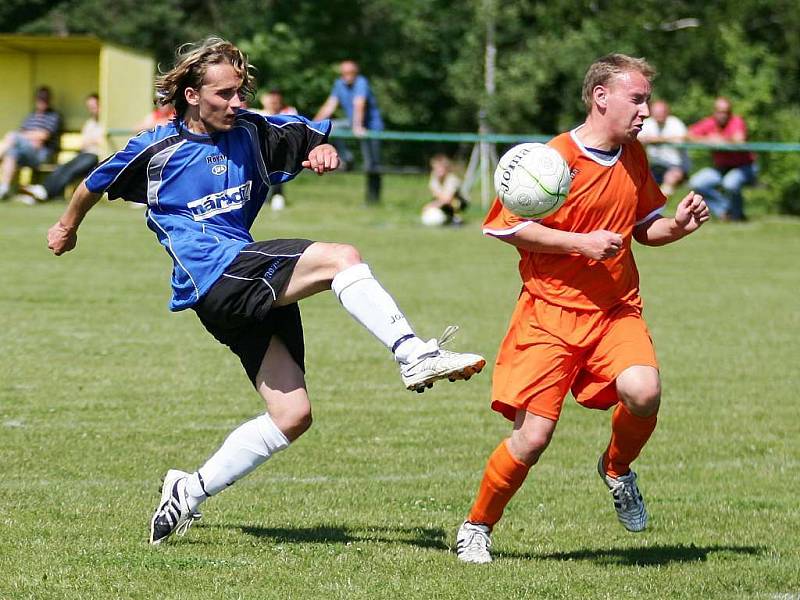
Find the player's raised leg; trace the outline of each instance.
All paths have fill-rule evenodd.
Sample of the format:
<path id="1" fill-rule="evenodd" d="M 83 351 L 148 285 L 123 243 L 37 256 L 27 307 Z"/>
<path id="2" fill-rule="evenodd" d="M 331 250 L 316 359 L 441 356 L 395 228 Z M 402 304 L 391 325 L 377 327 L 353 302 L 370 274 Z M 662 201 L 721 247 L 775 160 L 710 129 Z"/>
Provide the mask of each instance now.
<path id="1" fill-rule="evenodd" d="M 623 371 L 615 381 L 620 400 L 612 416 L 612 433 L 608 448 L 598 461 L 598 472 L 611 492 L 619 521 L 629 531 L 636 532 L 644 530 L 647 526 L 648 516 L 645 503 L 636 482 L 638 476 L 629 466 L 639 455 L 655 428 L 660 401 L 660 380 L 658 370 L 650 366 L 633 366 Z"/>
<path id="2" fill-rule="evenodd" d="M 183 533 L 197 517 L 197 509 L 205 500 L 232 485 L 302 435 L 311 426 L 311 408 L 305 385 L 303 372 L 279 337 L 273 335 L 254 383 L 259 393 L 266 402 L 267 413 L 242 424 L 229 435 L 221 446 L 198 470 L 191 474 L 172 469 L 165 478 L 161 500 L 151 521 L 150 543 L 158 544 L 174 533 Z"/>
<path id="3" fill-rule="evenodd" d="M 406 318 L 392 297 L 374 277 L 368 265 L 363 263 L 358 250 L 348 244 L 318 243 L 308 247 L 298 261 L 289 284 L 278 297 L 277 306 L 292 303 L 327 289 L 332 289 L 344 308 L 390 350 L 401 367 L 401 377 L 406 388 L 422 391 L 437 380 L 446 378 L 451 380 L 468 379 L 483 368 L 485 361 L 480 355 L 450 352 L 440 347 L 452 338 L 455 328 L 448 328 L 440 339 L 433 339 L 426 342 L 417 337 Z"/>
<path id="4" fill-rule="evenodd" d="M 506 506 L 525 480 L 531 467 L 538 462 L 539 458 L 549 444 L 556 426 L 556 421 L 518 409 L 513 433 L 510 438 L 502 441 L 489 458 L 477 495 L 466 520 L 459 529 L 456 542 L 456 554 L 461 561 L 471 563 L 484 563 L 491 562 L 490 547 L 490 534 L 493 527 L 501 518 Z"/>

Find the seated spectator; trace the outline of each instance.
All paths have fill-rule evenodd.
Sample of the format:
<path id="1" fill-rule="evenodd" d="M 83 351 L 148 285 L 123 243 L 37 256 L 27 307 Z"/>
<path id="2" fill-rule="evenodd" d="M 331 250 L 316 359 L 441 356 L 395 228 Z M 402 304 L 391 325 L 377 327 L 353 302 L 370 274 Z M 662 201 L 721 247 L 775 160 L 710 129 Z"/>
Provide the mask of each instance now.
<path id="1" fill-rule="evenodd" d="M 262 105 L 262 109 L 255 109 L 252 111 L 266 116 L 279 115 L 297 115 L 298 111 L 295 107 L 286 104 L 281 90 L 274 88 L 260 95 L 259 99 Z M 273 184 L 270 188 L 266 201 L 270 206 L 272 210 L 281 210 L 285 208 L 286 200 L 284 188 L 283 184 Z"/>
<path id="2" fill-rule="evenodd" d="M 421 219 L 423 224 L 430 226 L 447 225 L 459 225 L 463 223 L 462 212 L 466 209 L 468 202 L 459 192 L 461 181 L 453 171 L 452 163 L 446 155 L 438 154 L 431 158 L 430 164 L 431 168 L 431 173 L 429 181 L 429 190 L 433 199 L 423 207 Z"/>
<path id="3" fill-rule="evenodd" d="M 711 154 L 713 166 L 702 169 L 692 176 L 689 183 L 690 187 L 698 193 L 703 195 L 711 211 L 718 217 L 724 220 L 745 220 L 741 190 L 745 185 L 752 184 L 756 178 L 755 154 L 748 151 L 722 150 L 713 150 Z M 690 126 L 689 133 L 689 140 L 707 143 L 730 144 L 745 143 L 747 136 L 746 124 L 742 117 L 733 114 L 731 102 L 726 97 L 719 97 L 715 100 L 713 114 Z"/>
<path id="4" fill-rule="evenodd" d="M 174 107 L 170 104 L 162 105 L 156 101 L 156 105 L 154 109 L 134 128 L 136 131 L 149 130 L 161 125 L 165 125 L 171 121 L 175 116 L 176 113 Z"/>
<path id="5" fill-rule="evenodd" d="M 642 129 L 638 137 L 639 141 L 646 146 L 646 150 L 651 169 L 656 180 L 660 185 L 662 192 L 668 197 L 674 193 L 675 189 L 685 178 L 690 164 L 686 150 L 672 147 L 665 144 L 686 142 L 687 126 L 677 117 L 671 114 L 669 104 L 663 100 L 656 100 L 651 107 L 651 116 L 644 120 Z"/>
<path id="6" fill-rule="evenodd" d="M 42 202 L 56 198 L 63 198 L 65 187 L 73 181 L 83 179 L 98 163 L 100 157 L 106 153 L 106 130 L 99 122 L 99 96 L 94 93 L 87 96 L 85 103 L 89 116 L 83 125 L 81 132 L 81 150 L 76 156 L 66 163 L 58 167 L 44 180 L 43 184 L 25 186 L 20 189 L 29 203 Z"/>
<path id="7" fill-rule="evenodd" d="M 253 109 L 253 111 L 267 116 L 274 115 L 298 115 L 297 109 L 293 106 L 286 104 L 281 90 L 274 88 L 258 96 L 262 105 L 262 109 Z"/>
<path id="8" fill-rule="evenodd" d="M 0 199 L 7 198 L 17 167 L 24 166 L 35 168 L 51 159 L 57 151 L 61 126 L 61 117 L 51 106 L 51 93 L 49 87 L 41 86 L 35 92 L 35 110 L 25 118 L 18 130 L 8 133 L 0 143 Z"/>

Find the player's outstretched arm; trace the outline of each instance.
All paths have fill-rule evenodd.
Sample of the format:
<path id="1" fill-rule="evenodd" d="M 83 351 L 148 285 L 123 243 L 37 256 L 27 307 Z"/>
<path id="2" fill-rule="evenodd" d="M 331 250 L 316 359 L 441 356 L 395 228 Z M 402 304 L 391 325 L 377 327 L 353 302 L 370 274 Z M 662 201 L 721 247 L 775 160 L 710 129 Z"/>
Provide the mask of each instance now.
<path id="1" fill-rule="evenodd" d="M 679 202 L 674 218 L 668 218 L 659 216 L 635 227 L 633 233 L 635 239 L 643 245 L 660 246 L 676 241 L 697 230 L 710 218 L 709 210 L 702 196 L 691 191 Z"/>
<path id="2" fill-rule="evenodd" d="M 339 158 L 335 147 L 330 144 L 322 144 L 313 148 L 309 153 L 307 160 L 302 162 L 302 166 L 311 170 L 320 175 L 326 172 L 336 170 L 339 165 Z"/>
<path id="3" fill-rule="evenodd" d="M 48 247 L 57 256 L 73 249 L 77 243 L 77 231 L 80 224 L 90 209 L 98 202 L 102 195 L 90 192 L 82 182 L 75 191 L 69 204 L 65 211 L 59 219 L 48 231 Z"/>
<path id="4" fill-rule="evenodd" d="M 517 247 L 529 251 L 562 254 L 578 254 L 594 260 L 604 260 L 612 257 L 619 253 L 624 242 L 620 234 L 605 230 L 598 230 L 587 233 L 570 232 L 551 228 L 532 221 L 528 225 L 510 235 L 495 236 L 500 239 Z"/>

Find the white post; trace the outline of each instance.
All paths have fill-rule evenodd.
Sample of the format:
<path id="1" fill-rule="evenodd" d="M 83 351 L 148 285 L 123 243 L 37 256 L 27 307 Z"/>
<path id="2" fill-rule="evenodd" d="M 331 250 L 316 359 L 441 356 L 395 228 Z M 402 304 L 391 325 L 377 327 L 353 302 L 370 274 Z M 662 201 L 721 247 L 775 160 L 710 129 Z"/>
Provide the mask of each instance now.
<path id="1" fill-rule="evenodd" d="M 495 0 L 484 0 L 483 6 L 486 23 L 485 74 L 484 78 L 486 97 L 479 114 L 479 133 L 484 135 L 490 132 L 487 120 L 487 108 L 488 100 L 495 94 L 495 70 L 496 56 L 495 33 Z M 487 141 L 480 141 L 481 202 L 483 209 L 487 208 L 493 196 L 493 172 L 496 161 L 496 153 L 492 144 Z"/>

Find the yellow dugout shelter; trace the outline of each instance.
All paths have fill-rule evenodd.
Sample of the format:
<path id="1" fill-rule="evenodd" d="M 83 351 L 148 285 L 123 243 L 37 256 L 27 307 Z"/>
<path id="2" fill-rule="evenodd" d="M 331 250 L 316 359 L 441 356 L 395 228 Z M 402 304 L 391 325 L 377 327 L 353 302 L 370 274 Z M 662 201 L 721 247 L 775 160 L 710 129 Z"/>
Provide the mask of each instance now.
<path id="1" fill-rule="evenodd" d="M 152 58 L 143 53 L 86 36 L 65 37 L 0 34 L 0 107 L 0 133 L 16 129 L 27 114 L 33 110 L 33 96 L 36 88 L 44 84 L 51 88 L 53 107 L 60 112 L 64 120 L 64 131 L 78 131 L 87 117 L 84 101 L 89 93 L 98 92 L 101 104 L 101 121 L 108 131 L 133 129 L 153 108 L 153 78 L 155 65 Z M 111 135 L 109 150 L 113 151 L 122 147 L 130 134 Z"/>

